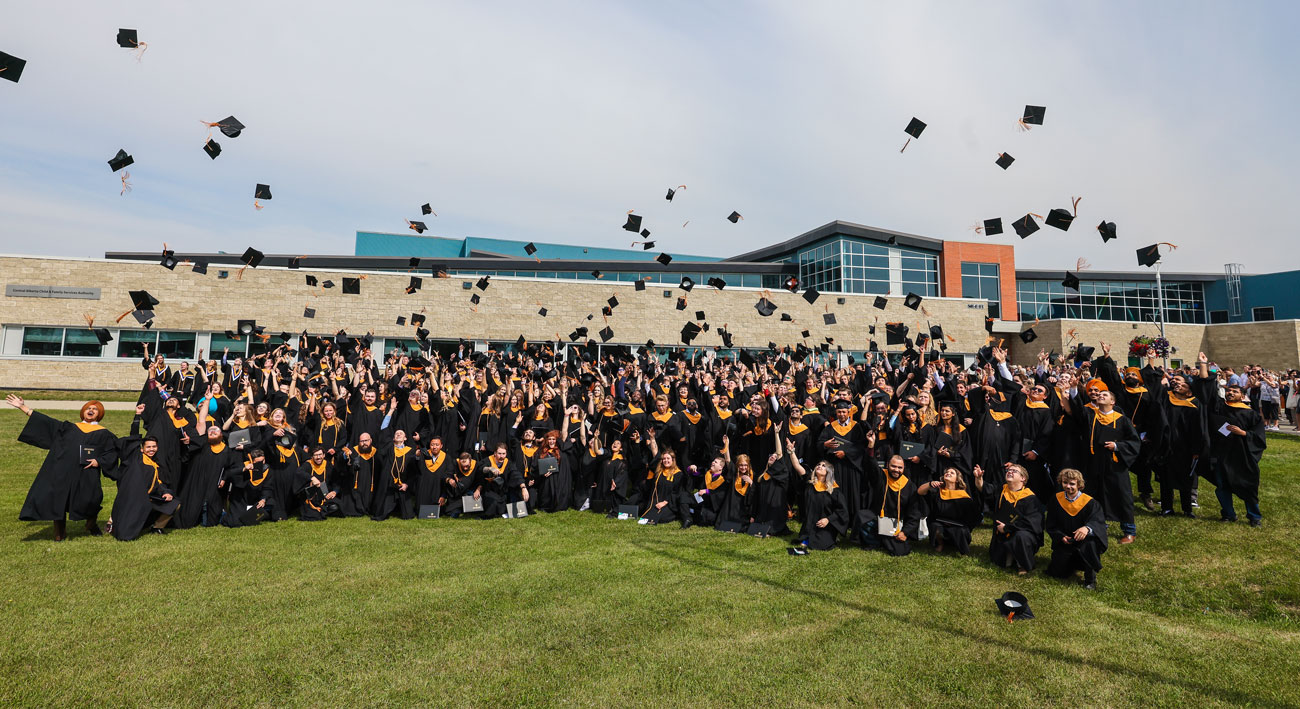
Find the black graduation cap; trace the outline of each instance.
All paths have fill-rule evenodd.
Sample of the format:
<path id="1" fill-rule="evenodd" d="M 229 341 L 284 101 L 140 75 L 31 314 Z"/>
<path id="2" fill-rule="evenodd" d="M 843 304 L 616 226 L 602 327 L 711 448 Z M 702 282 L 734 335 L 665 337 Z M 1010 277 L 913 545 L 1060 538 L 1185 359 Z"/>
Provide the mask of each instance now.
<path id="1" fill-rule="evenodd" d="M 746 366 L 753 366 L 756 362 L 749 350 L 741 349 L 738 355 L 739 361 Z"/>
<path id="2" fill-rule="evenodd" d="M 255 268 L 261 263 L 264 257 L 263 253 L 255 248 L 249 247 L 241 257 L 241 262 L 250 267 Z"/>
<path id="3" fill-rule="evenodd" d="M 726 218 L 733 224 L 739 222 L 737 221 L 743 218 L 738 212 L 734 211 Z"/>
<path id="4" fill-rule="evenodd" d="M 613 336 L 613 331 L 611 327 L 607 326 L 598 332 L 602 342 L 608 342 Z"/>
<path id="5" fill-rule="evenodd" d="M 767 317 L 773 314 L 776 310 L 776 306 L 771 301 L 766 298 L 760 298 L 755 307 L 760 316 Z"/>
<path id="6" fill-rule="evenodd" d="M 229 138 L 238 138 L 245 127 L 240 121 L 233 116 L 229 116 L 219 122 L 217 126 L 222 134 Z"/>
<path id="7" fill-rule="evenodd" d="M 154 314 L 152 310 L 136 310 L 132 312 L 132 316 L 147 329 L 151 327 Z"/>
<path id="8" fill-rule="evenodd" d="M 1045 107 L 1039 106 L 1025 105 L 1024 114 L 1021 122 L 1025 124 L 1038 125 L 1042 125 L 1045 114 Z"/>
<path id="9" fill-rule="evenodd" d="M 681 339 L 685 344 L 689 344 L 701 332 L 701 328 L 693 322 L 688 321 L 683 327 L 681 333 Z"/>
<path id="10" fill-rule="evenodd" d="M 810 331 L 806 329 L 801 331 L 801 336 L 802 338 L 806 338 L 810 337 Z"/>
<path id="11" fill-rule="evenodd" d="M 219 143 L 218 143 L 213 139 L 209 138 L 203 148 L 204 151 L 210 158 L 215 160 L 220 154 L 222 149 Z"/>
<path id="12" fill-rule="evenodd" d="M 927 124 L 914 117 L 913 117 L 905 129 L 905 133 L 914 138 L 919 138 L 923 131 L 927 126 Z"/>
<path id="13" fill-rule="evenodd" d="M 888 301 L 886 298 L 880 296 L 876 296 L 873 301 L 873 305 L 875 308 L 883 310 L 887 307 Z"/>
<path id="14" fill-rule="evenodd" d="M 423 215 L 427 215 L 434 214 L 430 203 L 426 203 L 421 206 L 421 210 Z"/>
<path id="15" fill-rule="evenodd" d="M 783 312 L 780 317 L 781 322 L 793 322 L 793 317 L 788 313 Z"/>
<path id="16" fill-rule="evenodd" d="M 427 230 L 427 226 L 424 222 L 420 221 L 412 221 L 408 220 L 408 228 L 415 231 L 419 234 L 423 234 Z"/>
<path id="17" fill-rule="evenodd" d="M 626 223 L 622 226 L 624 230 L 632 232 L 639 232 L 641 229 L 642 218 L 640 215 L 628 214 Z"/>
<path id="18" fill-rule="evenodd" d="M 640 231 L 640 235 L 644 238 L 650 236 L 651 232 L 647 229 L 643 229 Z"/>
<path id="19" fill-rule="evenodd" d="M 1027 214 L 1012 224 L 1013 228 L 1018 236 L 1023 239 L 1036 232 L 1040 228 L 1033 218 L 1032 214 Z"/>
<path id="20" fill-rule="evenodd" d="M 406 326 L 406 316 L 397 316 L 396 321 L 396 325 L 401 326 Z"/>
<path id="21" fill-rule="evenodd" d="M 836 321 L 835 314 L 827 312 L 823 314 L 824 325 L 835 325 Z"/>
<path id="22" fill-rule="evenodd" d="M 1069 228 L 1074 218 L 1073 214 L 1066 209 L 1055 208 L 1050 211 L 1045 220 L 1045 224 L 1062 230 L 1068 231 Z"/>
<path id="23" fill-rule="evenodd" d="M 726 281 L 719 277 L 710 277 L 707 281 L 707 285 L 711 286 L 718 290 L 723 290 L 726 285 Z"/>
<path id="24" fill-rule="evenodd" d="M 418 291 L 422 286 L 422 278 L 411 275 L 408 287 L 406 289 L 406 294 L 412 294 Z"/>
<path id="25" fill-rule="evenodd" d="M 920 306 L 922 302 L 922 297 L 912 292 L 909 292 L 904 301 L 905 306 L 913 310 L 917 310 Z"/>
<path id="26" fill-rule="evenodd" d="M 179 261 L 175 257 L 173 249 L 163 250 L 160 262 L 161 265 L 169 270 L 174 270 Z"/>
<path id="27" fill-rule="evenodd" d="M 272 200 L 272 195 L 269 185 L 257 183 L 255 187 L 255 199 L 260 200 Z"/>
<path id="28" fill-rule="evenodd" d="M 692 290 L 694 286 L 693 280 L 688 277 L 684 276 L 681 280 L 679 287 L 688 292 Z"/>
<path id="29" fill-rule="evenodd" d="M 886 341 L 887 345 L 902 345 L 907 338 L 908 329 L 906 325 L 902 323 L 886 323 Z"/>
<path id="30" fill-rule="evenodd" d="M 814 288 L 807 288 L 802 295 L 803 299 L 810 304 L 814 304 L 821 294 Z"/>
<path id="31" fill-rule="evenodd" d="M 539 316 L 546 317 L 547 315 L 547 310 L 545 307 L 541 307 L 538 312 Z"/>
<path id="32" fill-rule="evenodd" d="M 1079 290 L 1080 281 L 1076 274 L 1072 272 L 1067 272 L 1061 284 L 1066 288 L 1075 290 Z"/>
<path id="33" fill-rule="evenodd" d="M 475 286 L 481 290 L 486 290 L 490 285 L 489 281 L 490 277 L 488 276 L 482 276 L 476 281 Z"/>
<path id="34" fill-rule="evenodd" d="M 929 327 L 929 335 L 936 341 L 944 341 L 944 334 L 941 325 L 933 325 Z"/>
<path id="35" fill-rule="evenodd" d="M 799 279 L 793 276 L 789 276 L 785 281 L 782 287 L 793 293 L 798 291 Z"/>
<path id="36" fill-rule="evenodd" d="M 733 336 L 729 331 L 719 328 L 718 333 L 722 340 L 724 348 L 732 348 L 733 344 Z"/>
<path id="37" fill-rule="evenodd" d="M 1096 227 L 1101 234 L 1104 244 L 1110 240 L 1117 238 L 1116 225 L 1114 222 L 1103 221 Z"/>
<path id="38" fill-rule="evenodd" d="M 678 297 L 676 304 L 676 309 L 680 311 L 685 309 L 687 305 L 687 301 L 685 297 Z"/>
<path id="39" fill-rule="evenodd" d="M 984 234 L 989 236 L 1003 233 L 1002 221 L 1000 217 L 996 218 L 984 220 L 983 225 Z"/>
<path id="40" fill-rule="evenodd" d="M 309 275 L 305 275 L 305 282 L 307 286 L 312 287 L 316 287 L 318 284 L 318 279 L 313 275 L 307 274 Z"/>
<path id="41" fill-rule="evenodd" d="M 818 345 L 818 347 L 822 352 L 828 352 L 829 350 L 829 344 L 825 343 L 822 343 Z"/>
<path id="42" fill-rule="evenodd" d="M 119 149 L 116 155 L 111 159 L 108 162 L 112 172 L 116 172 L 134 163 L 133 157 L 127 154 L 124 149 Z"/>
<path id="43" fill-rule="evenodd" d="M 1159 251 L 1159 244 L 1154 244 L 1136 250 L 1138 263 L 1140 266 L 1151 267 L 1155 265 L 1161 258 Z"/>
<path id="44" fill-rule="evenodd" d="M 611 296 L 607 301 L 609 308 L 612 309 L 618 306 L 619 302 L 616 296 Z"/>
<path id="45" fill-rule="evenodd" d="M 666 196 L 666 201 L 672 201 L 675 195 L 675 189 L 672 188 L 668 188 Z"/>
<path id="46" fill-rule="evenodd" d="M 695 313 L 695 319 L 702 321 L 706 319 L 705 311 L 701 310 L 697 310 Z"/>
<path id="47" fill-rule="evenodd" d="M 130 29 L 120 28 L 117 34 L 116 41 L 119 47 L 123 48 L 134 49 L 138 48 L 138 34 L 136 29 Z"/>
<path id="48" fill-rule="evenodd" d="M 192 272 L 202 275 L 206 275 L 207 271 L 208 263 L 204 261 L 197 261 L 193 263 Z"/>
<path id="49" fill-rule="evenodd" d="M 155 306 L 159 305 L 159 301 L 143 289 L 138 291 L 129 291 L 129 296 L 135 310 L 148 311 L 152 310 Z"/>
<path id="50" fill-rule="evenodd" d="M 655 247 L 656 241 L 646 241 L 642 243 L 643 251 L 648 251 Z"/>
<path id="51" fill-rule="evenodd" d="M 661 264 L 667 266 L 672 261 L 672 257 L 666 253 L 662 253 L 654 259 Z"/>
<path id="52" fill-rule="evenodd" d="M 314 318 L 316 313 L 315 309 L 308 307 L 304 307 L 303 318 Z"/>
<path id="53" fill-rule="evenodd" d="M 409 257 L 408 262 L 408 267 L 412 269 L 419 267 L 421 260 L 419 257 Z"/>
<path id="54" fill-rule="evenodd" d="M 94 328 L 93 332 L 101 345 L 105 345 L 114 339 L 108 329 L 104 328 Z"/>
<path id="55" fill-rule="evenodd" d="M 915 345 L 919 348 L 924 348 L 929 341 L 930 337 L 928 333 L 922 332 L 923 333 L 918 333 L 915 339 Z"/>
<path id="56" fill-rule="evenodd" d="M 345 294 L 360 294 L 360 278 L 343 277 L 342 292 Z"/>
<path id="57" fill-rule="evenodd" d="M 591 273 L 592 277 L 596 279 L 600 279 L 604 276 L 600 270 L 592 270 Z"/>
<path id="58" fill-rule="evenodd" d="M 1000 598 L 994 600 L 998 611 L 1004 616 L 1010 616 L 1014 613 L 1014 617 L 1024 619 L 1032 619 L 1035 617 L 1030 608 L 1026 597 L 1020 593 L 1008 591 Z"/>
<path id="59" fill-rule="evenodd" d="M 18 82 L 25 67 L 26 61 L 3 52 L 0 52 L 0 78 L 6 79 L 15 83 Z"/>
<path id="60" fill-rule="evenodd" d="M 281 342 L 286 343 L 292 338 L 291 334 L 287 332 L 281 332 L 278 336 Z"/>
<path id="61" fill-rule="evenodd" d="M 423 341 L 427 338 L 430 333 L 427 329 L 417 327 L 416 332 L 416 336 L 418 341 Z"/>
<path id="62" fill-rule="evenodd" d="M 868 330 L 869 334 L 873 335 L 876 334 L 876 325 L 873 324 L 868 326 Z"/>
<path id="63" fill-rule="evenodd" d="M 410 320 L 412 326 L 418 326 L 422 325 L 426 322 L 426 318 L 424 314 L 420 313 L 412 313 Z"/>
<path id="64" fill-rule="evenodd" d="M 530 242 L 523 247 L 527 255 L 531 256 L 535 254 L 538 250 L 533 242 Z"/>
<path id="65" fill-rule="evenodd" d="M 1000 153 L 995 163 L 1005 171 L 1016 159 L 1007 153 Z"/>
<path id="66" fill-rule="evenodd" d="M 471 295 L 470 302 L 475 305 L 479 304 L 481 300 L 479 294 L 475 293 Z"/>
<path id="67" fill-rule="evenodd" d="M 873 339 L 869 341 L 869 352 L 879 352 L 878 343 Z"/>
<path id="68" fill-rule="evenodd" d="M 301 257 L 298 256 L 290 257 L 287 263 L 287 267 L 290 269 L 299 269 L 301 264 Z"/>
<path id="69" fill-rule="evenodd" d="M 1018 334 L 1023 343 L 1028 344 L 1032 343 L 1033 341 L 1037 339 L 1037 335 L 1032 327 Z"/>
<path id="70" fill-rule="evenodd" d="M 644 280 L 638 279 L 634 285 L 634 291 L 644 291 L 646 288 L 646 284 Z"/>
<path id="71" fill-rule="evenodd" d="M 1080 344 L 1076 346 L 1074 358 L 1077 361 L 1091 360 L 1092 356 L 1095 351 L 1095 347 L 1093 347 Z"/>

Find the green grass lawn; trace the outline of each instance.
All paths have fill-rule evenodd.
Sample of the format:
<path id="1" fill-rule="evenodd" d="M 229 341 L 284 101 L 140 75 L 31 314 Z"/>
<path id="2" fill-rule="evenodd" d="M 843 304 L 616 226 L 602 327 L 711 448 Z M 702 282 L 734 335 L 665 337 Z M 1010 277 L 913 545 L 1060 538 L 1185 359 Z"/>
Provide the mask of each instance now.
<path id="1" fill-rule="evenodd" d="M 977 531 L 978 555 L 963 560 L 922 551 L 897 559 L 853 549 L 791 558 L 779 539 L 761 540 L 700 529 L 650 528 L 576 512 L 506 521 L 294 521 L 243 529 L 196 529 L 126 543 L 86 536 L 77 523 L 69 540 L 54 544 L 50 525 L 15 519 L 43 452 L 16 443 L 22 414 L 0 412 L 0 706 L 349 706 L 353 705 L 548 706 L 1164 706 L 1300 706 L 1300 570 L 1297 566 L 1300 440 L 1271 436 L 1263 487 L 1264 528 L 1219 524 L 1211 487 L 1202 487 L 1202 520 L 1139 516 L 1139 542 L 1106 553 L 1097 593 L 1035 574 L 1020 579 L 987 563 L 988 529 Z M 995 612 L 992 599 L 1009 589 L 1027 594 L 1038 619 L 1010 624 Z M 112 411 L 106 424 L 124 434 L 130 415 Z"/>

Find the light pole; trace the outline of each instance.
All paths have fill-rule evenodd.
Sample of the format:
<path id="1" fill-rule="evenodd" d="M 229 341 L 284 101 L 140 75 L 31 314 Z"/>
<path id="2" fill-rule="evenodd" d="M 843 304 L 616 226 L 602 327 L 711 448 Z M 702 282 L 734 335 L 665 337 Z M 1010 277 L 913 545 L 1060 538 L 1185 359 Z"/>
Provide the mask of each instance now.
<path id="1" fill-rule="evenodd" d="M 1161 264 L 1158 260 L 1155 265 L 1156 279 L 1156 291 L 1158 307 L 1158 323 L 1160 337 L 1165 339 L 1165 315 L 1163 301 L 1163 292 L 1161 276 Z M 1168 353 L 1166 349 L 1166 351 L 1162 358 L 1163 367 L 1168 368 Z"/>

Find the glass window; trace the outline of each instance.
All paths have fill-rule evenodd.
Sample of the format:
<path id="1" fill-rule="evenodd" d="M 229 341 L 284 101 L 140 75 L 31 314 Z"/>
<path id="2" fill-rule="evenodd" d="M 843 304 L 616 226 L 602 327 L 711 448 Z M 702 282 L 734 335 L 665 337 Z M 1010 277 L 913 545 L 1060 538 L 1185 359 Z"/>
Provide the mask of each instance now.
<path id="1" fill-rule="evenodd" d="M 91 329 L 81 329 L 65 328 L 64 356 L 85 357 L 98 357 L 102 355 L 103 347 Z"/>
<path id="2" fill-rule="evenodd" d="M 409 354 L 421 351 L 417 341 L 412 339 L 385 338 L 385 357 L 389 354 L 396 350 L 402 350 Z"/>
<path id="3" fill-rule="evenodd" d="M 213 333 L 211 337 L 210 352 L 210 356 L 219 360 L 224 352 L 228 349 L 228 353 L 230 357 L 238 356 L 242 357 L 246 355 L 248 346 L 247 339 L 242 337 L 236 339 L 228 337 L 223 333 Z"/>
<path id="4" fill-rule="evenodd" d="M 63 328 L 24 327 L 22 354 L 38 356 L 58 356 L 62 354 Z"/>
<path id="5" fill-rule="evenodd" d="M 197 335 L 192 332 L 167 332 L 161 331 L 157 333 L 159 338 L 157 348 L 150 350 L 156 354 L 161 354 L 168 358 L 190 359 L 195 357 Z"/>
<path id="6" fill-rule="evenodd" d="M 157 354 L 158 333 L 150 330 L 121 330 L 118 334 L 118 358 L 142 358 L 144 354 L 146 344 L 151 355 Z"/>

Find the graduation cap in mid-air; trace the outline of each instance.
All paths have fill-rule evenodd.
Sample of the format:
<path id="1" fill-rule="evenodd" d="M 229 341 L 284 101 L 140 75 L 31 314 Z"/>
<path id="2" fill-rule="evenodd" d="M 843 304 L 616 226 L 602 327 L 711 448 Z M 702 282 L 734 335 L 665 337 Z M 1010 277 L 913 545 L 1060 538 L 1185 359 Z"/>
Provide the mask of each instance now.
<path id="1" fill-rule="evenodd" d="M 873 301 L 873 305 L 876 309 L 880 309 L 882 310 L 886 308 L 888 304 L 888 300 L 884 297 L 880 296 L 876 296 Z"/>
<path id="2" fill-rule="evenodd" d="M 348 277 L 343 278 L 342 290 L 343 294 L 360 294 L 360 278 Z"/>
<path id="3" fill-rule="evenodd" d="M 626 221 L 622 228 L 627 231 L 635 233 L 641 231 L 642 217 L 639 215 L 628 213 L 626 219 Z"/>
<path id="4" fill-rule="evenodd" d="M 539 315 L 546 318 L 548 310 L 545 307 L 541 307 L 538 312 Z"/>
<path id="5" fill-rule="evenodd" d="M 607 326 L 598 332 L 602 342 L 608 342 L 613 336 L 614 332 L 610 326 Z"/>
<path id="6" fill-rule="evenodd" d="M 414 276 L 411 276 L 408 286 L 405 291 L 408 295 L 419 291 L 422 286 L 422 278 Z"/>
<path id="7" fill-rule="evenodd" d="M 162 252 L 160 261 L 160 265 L 169 270 L 174 270 L 179 263 L 174 254 L 173 250 L 167 249 Z"/>
<path id="8" fill-rule="evenodd" d="M 909 137 L 901 150 L 900 148 L 900 153 L 904 151 L 912 139 L 918 139 L 928 125 L 917 118 L 913 116 L 906 127 L 905 132 Z"/>
<path id="9" fill-rule="evenodd" d="M 685 310 L 687 306 L 687 299 L 684 297 L 678 297 L 676 303 L 676 309 L 680 311 Z"/>
<path id="10" fill-rule="evenodd" d="M 1041 106 L 1025 105 L 1023 116 L 1019 122 L 1027 130 L 1029 125 L 1042 125 L 1044 120 L 1045 112 L 1045 107 Z"/>
<path id="11" fill-rule="evenodd" d="M 694 287 L 694 282 L 691 278 L 684 276 L 681 280 L 679 287 L 689 293 Z"/>
<path id="12" fill-rule="evenodd" d="M 134 310 L 141 311 L 151 311 L 155 306 L 159 305 L 159 301 L 146 291 L 142 290 L 136 291 L 129 291 L 128 294 L 132 302 Z"/>
<path id="13" fill-rule="evenodd" d="M 782 313 L 780 317 L 780 322 L 793 322 L 793 317 L 788 313 Z"/>
<path id="14" fill-rule="evenodd" d="M 835 325 L 836 321 L 835 314 L 827 312 L 823 314 L 824 325 Z"/>
<path id="15" fill-rule="evenodd" d="M 316 313 L 315 309 L 308 307 L 304 307 L 303 317 L 309 319 L 314 318 Z"/>
<path id="16" fill-rule="evenodd" d="M 814 304 L 821 294 L 814 288 L 807 288 L 802 295 L 803 299 L 810 304 Z"/>
<path id="17" fill-rule="evenodd" d="M 1036 340 L 1038 336 L 1032 327 L 1018 334 L 1021 340 L 1024 344 L 1029 344 Z"/>
<path id="18" fill-rule="evenodd" d="M 1068 210 L 1058 208 L 1054 208 L 1048 214 L 1044 223 L 1048 226 L 1054 227 L 1067 232 L 1071 224 L 1074 219 L 1074 215 Z"/>
<path id="19" fill-rule="evenodd" d="M 904 323 L 886 323 L 886 345 L 902 345 L 907 338 L 908 328 Z"/>
<path id="20" fill-rule="evenodd" d="M 995 164 L 1005 170 L 1015 161 L 1014 157 L 1007 153 L 999 153 L 998 157 Z"/>
<path id="21" fill-rule="evenodd" d="M 426 203 L 421 206 L 421 211 L 423 215 L 432 215 L 436 216 L 431 207 L 431 203 Z"/>
<path id="22" fill-rule="evenodd" d="M 0 79 L 5 79 L 13 82 L 18 83 L 27 61 L 0 51 Z"/>
<path id="23" fill-rule="evenodd" d="M 527 255 L 532 256 L 536 254 L 538 250 L 533 242 L 529 242 L 523 247 Z"/>
<path id="24" fill-rule="evenodd" d="M 111 159 L 107 161 L 110 167 L 112 172 L 116 172 L 124 168 L 133 164 L 134 160 L 132 156 L 126 153 L 125 149 L 119 149 L 116 155 Z"/>
<path id="25" fill-rule="evenodd" d="M 922 302 L 922 297 L 912 292 L 909 292 L 904 301 L 905 306 L 913 310 L 917 310 L 920 306 Z"/>
<path id="26" fill-rule="evenodd" d="M 634 284 L 634 291 L 644 291 L 646 288 L 646 282 L 642 279 L 638 279 Z"/>
<path id="27" fill-rule="evenodd" d="M 198 274 L 202 275 L 206 275 L 208 266 L 208 263 L 205 261 L 195 261 L 192 266 L 192 272 Z"/>
<path id="28" fill-rule="evenodd" d="M 109 330 L 105 328 L 94 328 L 93 332 L 101 345 L 105 345 L 114 339 Z"/>
<path id="29" fill-rule="evenodd" d="M 1013 228 L 1019 237 L 1023 239 L 1038 231 L 1040 228 L 1033 218 L 1032 214 L 1026 214 L 1025 216 L 1013 223 Z"/>
<path id="30" fill-rule="evenodd" d="M 710 277 L 707 281 L 707 285 L 708 285 L 718 290 L 723 290 L 726 286 L 726 281 L 719 277 Z"/>
<path id="31" fill-rule="evenodd" d="M 336 286 L 332 280 L 325 280 L 320 284 L 322 288 L 326 289 L 330 289 Z"/>
<path id="32" fill-rule="evenodd" d="M 421 221 L 417 221 L 407 220 L 408 228 L 422 235 L 427 229 L 427 225 Z"/>
<path id="33" fill-rule="evenodd" d="M 213 139 L 209 138 L 203 147 L 204 152 L 212 159 L 216 159 L 221 153 L 222 149 L 219 143 Z"/>
<path id="34" fill-rule="evenodd" d="M 760 316 L 767 317 L 773 314 L 777 308 L 771 301 L 764 297 L 759 299 L 755 306 Z"/>
<path id="35" fill-rule="evenodd" d="M 985 235 L 990 236 L 1004 233 L 1003 232 L 1002 218 L 998 217 L 999 218 L 986 219 L 983 223 L 983 231 Z"/>
<path id="36" fill-rule="evenodd" d="M 482 301 L 478 293 L 472 293 L 470 300 L 471 304 L 477 305 Z"/>
<path id="37" fill-rule="evenodd" d="M 1161 258 L 1159 251 L 1159 244 L 1154 244 L 1136 250 L 1138 263 L 1140 266 L 1151 267 L 1155 265 Z"/>
<path id="38" fill-rule="evenodd" d="M 1075 290 L 1079 290 L 1080 280 L 1076 274 L 1072 272 L 1066 272 L 1065 276 L 1061 284 L 1066 288 Z"/>
<path id="39" fill-rule="evenodd" d="M 405 326 L 407 319 L 405 316 L 397 316 L 396 321 L 396 325 L 401 326 Z"/>
<path id="40" fill-rule="evenodd" d="M 666 253 L 662 253 L 654 259 L 662 265 L 667 266 L 672 260 L 672 256 Z"/>
<path id="41" fill-rule="evenodd" d="M 743 219 L 742 215 L 733 210 L 727 218 L 727 220 L 734 224 Z"/>
<path id="42" fill-rule="evenodd" d="M 272 200 L 272 194 L 269 185 L 258 183 L 255 187 L 255 200 Z"/>
<path id="43" fill-rule="evenodd" d="M 489 276 L 482 276 L 476 281 L 475 286 L 479 289 L 484 291 L 490 286 Z"/>
<path id="44" fill-rule="evenodd" d="M 1117 228 L 1115 223 L 1113 222 L 1102 221 L 1097 227 L 1097 228 L 1101 235 L 1104 243 L 1117 238 Z"/>
<path id="45" fill-rule="evenodd" d="M 258 267 L 264 259 L 264 254 L 255 248 L 249 247 L 241 257 L 241 262 L 245 264 L 246 266 L 254 268 Z"/>
<path id="46" fill-rule="evenodd" d="M 116 38 L 117 45 L 122 48 L 135 49 L 139 47 L 138 36 L 138 31 L 134 29 L 119 28 Z"/>
<path id="47" fill-rule="evenodd" d="M 218 122 L 214 127 L 217 127 L 223 135 L 229 138 L 235 138 L 239 137 L 246 126 L 232 115 Z"/>

